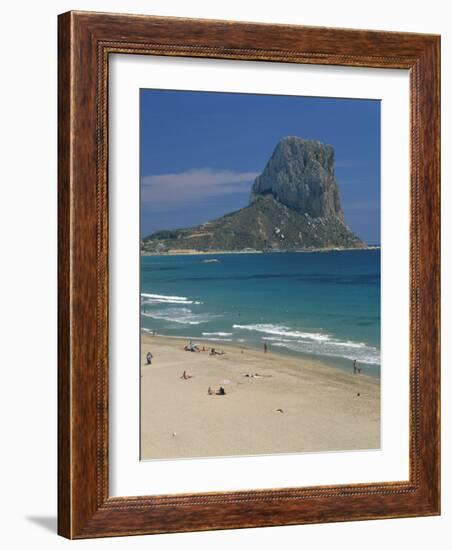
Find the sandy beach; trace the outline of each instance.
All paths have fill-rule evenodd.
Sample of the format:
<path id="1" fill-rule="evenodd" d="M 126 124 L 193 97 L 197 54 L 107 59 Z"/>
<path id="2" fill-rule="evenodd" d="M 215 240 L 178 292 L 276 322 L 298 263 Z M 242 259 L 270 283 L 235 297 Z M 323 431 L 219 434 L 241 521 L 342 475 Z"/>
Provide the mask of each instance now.
<path id="1" fill-rule="evenodd" d="M 200 348 L 223 350 L 225 355 L 210 356 L 208 352 L 188 352 L 183 350 L 188 340 L 151 335 L 143 331 L 141 343 L 141 459 L 156 459 L 308 452 L 343 450 L 374 449 L 380 447 L 380 381 L 366 375 L 349 373 L 314 360 L 309 360 L 274 352 L 271 348 L 266 352 L 227 343 L 196 339 Z M 208 395 L 208 387 L 215 391 L 221 386 L 225 387 L 226 395 Z M 146 365 L 146 355 L 150 350 L 153 356 L 151 365 Z M 184 371 L 192 378 L 181 378 Z"/>

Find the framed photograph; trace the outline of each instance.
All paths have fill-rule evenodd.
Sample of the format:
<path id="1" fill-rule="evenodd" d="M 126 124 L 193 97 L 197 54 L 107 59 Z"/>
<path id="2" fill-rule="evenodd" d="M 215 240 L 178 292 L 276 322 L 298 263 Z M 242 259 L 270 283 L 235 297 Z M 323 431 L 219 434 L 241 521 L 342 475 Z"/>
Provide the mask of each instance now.
<path id="1" fill-rule="evenodd" d="M 59 362 L 58 383 L 59 413 L 58 530 L 67 539 L 432 515 L 440 514 L 439 227 L 440 214 L 439 77 L 440 37 L 429 35 L 69 11 L 59 17 Z"/>

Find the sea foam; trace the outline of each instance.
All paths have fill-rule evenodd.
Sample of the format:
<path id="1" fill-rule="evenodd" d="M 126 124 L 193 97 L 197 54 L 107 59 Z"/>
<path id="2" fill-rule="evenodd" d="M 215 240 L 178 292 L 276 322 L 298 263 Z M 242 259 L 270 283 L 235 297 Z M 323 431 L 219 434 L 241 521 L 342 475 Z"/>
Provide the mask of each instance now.
<path id="1" fill-rule="evenodd" d="M 233 328 L 263 333 L 267 336 L 261 336 L 262 340 L 270 342 L 272 346 L 285 348 L 297 352 L 334 357 L 338 357 L 351 360 L 356 360 L 363 363 L 375 365 L 380 365 L 380 351 L 375 347 L 367 345 L 362 342 L 356 342 L 349 340 L 341 340 L 330 335 L 316 332 L 309 332 L 293 330 L 288 327 L 283 325 L 263 324 L 240 325 L 234 324 Z"/>
<path id="2" fill-rule="evenodd" d="M 210 322 L 219 316 L 207 313 L 194 313 L 191 309 L 184 307 L 170 307 L 168 308 L 142 312 L 142 316 L 167 321 L 179 324 L 197 325 Z"/>
<path id="3" fill-rule="evenodd" d="M 188 299 L 187 297 L 179 296 L 170 296 L 157 294 L 141 293 L 142 303 L 153 304 L 201 304 L 201 302 Z"/>
<path id="4" fill-rule="evenodd" d="M 233 327 L 234 328 L 253 331 L 282 336 L 300 338 L 306 338 L 320 341 L 329 340 L 330 336 L 326 334 L 304 332 L 293 330 L 285 326 L 280 325 L 266 324 L 256 324 L 244 325 L 234 324 Z"/>

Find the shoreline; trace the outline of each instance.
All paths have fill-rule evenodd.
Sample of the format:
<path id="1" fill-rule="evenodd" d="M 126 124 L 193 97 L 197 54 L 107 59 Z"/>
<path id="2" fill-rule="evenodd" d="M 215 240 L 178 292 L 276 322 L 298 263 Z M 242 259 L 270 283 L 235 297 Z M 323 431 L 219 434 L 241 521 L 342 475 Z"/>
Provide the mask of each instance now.
<path id="1" fill-rule="evenodd" d="M 301 361 L 316 362 L 328 368 L 337 369 L 341 372 L 350 373 L 353 367 L 353 360 L 339 356 L 316 355 L 293 350 L 286 347 L 275 347 L 272 342 L 266 342 L 268 346 L 268 350 L 277 355 L 298 359 Z M 172 335 L 157 333 L 153 334 L 151 329 L 141 328 L 141 333 L 155 338 L 157 336 L 163 338 L 173 339 L 177 341 L 194 342 L 203 342 L 211 347 L 221 347 L 230 346 L 259 353 L 263 348 L 264 340 L 258 344 L 249 341 L 241 342 L 230 338 L 198 336 L 196 335 Z M 380 373 L 381 365 L 379 365 L 357 361 L 364 372 L 361 376 L 367 376 L 372 379 L 380 381 Z M 344 366 L 347 364 L 348 368 Z"/>
<path id="2" fill-rule="evenodd" d="M 364 374 L 353 374 L 325 364 L 321 361 L 290 356 L 271 349 L 267 352 L 229 342 L 215 342 L 206 339 L 195 338 L 200 348 L 223 350 L 225 355 L 209 356 L 209 351 L 192 352 L 184 351 L 184 338 L 153 335 L 141 331 L 141 459 L 184 458 L 305 452 L 376 449 L 380 447 L 380 380 Z M 208 387 L 216 390 L 221 386 L 225 387 L 226 395 L 208 395 Z M 145 355 L 150 350 L 153 356 L 152 365 L 146 365 Z M 192 378 L 181 378 L 184 371 Z"/>
<path id="3" fill-rule="evenodd" d="M 242 250 L 198 250 L 194 249 L 180 250 L 174 250 L 163 252 L 152 252 L 140 251 L 140 256 L 179 256 L 202 255 L 238 254 L 271 254 L 294 253 L 316 253 L 320 252 L 324 253 L 333 252 L 345 252 L 363 250 L 380 250 L 382 246 L 366 246 L 364 247 L 336 248 L 322 248 L 306 249 L 284 250 L 256 250 L 252 249 Z"/>

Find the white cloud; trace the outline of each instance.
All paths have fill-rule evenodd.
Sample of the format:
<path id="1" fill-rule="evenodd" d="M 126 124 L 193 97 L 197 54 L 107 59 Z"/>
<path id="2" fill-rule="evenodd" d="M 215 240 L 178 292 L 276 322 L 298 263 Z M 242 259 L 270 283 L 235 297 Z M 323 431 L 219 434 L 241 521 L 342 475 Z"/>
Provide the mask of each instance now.
<path id="1" fill-rule="evenodd" d="M 141 181 L 142 185 L 142 201 L 147 202 L 171 203 L 172 204 L 189 200 L 204 199 L 210 197 L 215 197 L 250 190 L 252 181 L 258 176 L 260 172 L 239 172 L 227 170 L 215 170 L 207 168 L 187 170 L 186 172 L 144 176 Z"/>

